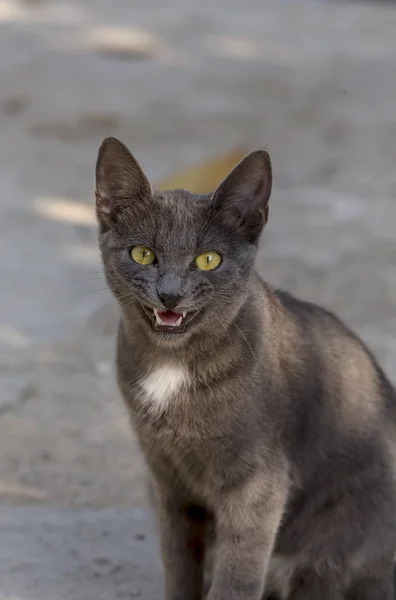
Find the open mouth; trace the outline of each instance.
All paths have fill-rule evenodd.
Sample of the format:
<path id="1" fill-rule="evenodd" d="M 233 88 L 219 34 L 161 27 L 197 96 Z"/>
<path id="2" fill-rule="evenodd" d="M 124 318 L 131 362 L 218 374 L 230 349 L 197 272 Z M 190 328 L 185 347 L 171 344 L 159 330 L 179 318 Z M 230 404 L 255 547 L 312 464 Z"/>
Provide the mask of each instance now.
<path id="1" fill-rule="evenodd" d="M 155 331 L 169 333 L 183 333 L 185 330 L 188 323 L 197 315 L 198 311 L 189 312 L 185 311 L 179 313 L 171 310 L 166 310 L 152 309 L 147 307 L 143 307 L 145 313 L 150 319 L 152 326 Z"/>
<path id="2" fill-rule="evenodd" d="M 156 320 L 156 324 L 161 327 L 165 326 L 168 327 L 180 327 L 187 315 L 187 312 L 179 313 L 175 312 L 171 310 L 161 311 L 154 309 L 154 315 Z"/>

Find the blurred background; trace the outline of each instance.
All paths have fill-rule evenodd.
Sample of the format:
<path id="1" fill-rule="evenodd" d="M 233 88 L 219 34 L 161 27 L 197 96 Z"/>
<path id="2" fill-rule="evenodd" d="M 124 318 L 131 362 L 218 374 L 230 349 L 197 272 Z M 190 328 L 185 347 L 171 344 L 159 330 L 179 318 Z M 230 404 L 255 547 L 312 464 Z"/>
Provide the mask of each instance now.
<path id="1" fill-rule="evenodd" d="M 0 597 L 27 600 L 110 598 L 157 597 L 155 567 L 149 567 L 150 543 L 141 529 L 145 520 L 144 470 L 115 385 L 112 365 L 117 314 L 102 277 L 93 211 L 94 165 L 99 144 L 106 135 L 116 135 L 130 147 L 153 183 L 178 173 L 189 183 L 190 168 L 215 158 L 222 169 L 231 168 L 238 153 L 265 146 L 272 155 L 275 180 L 269 219 L 257 266 L 268 281 L 335 310 L 369 342 L 391 378 L 396 382 L 396 203 L 396 3 L 388 2 L 285 0 L 0 0 L 0 504 L 0 576 Z M 190 186 L 216 184 L 216 170 L 194 172 Z M 58 566 L 51 564 L 50 577 L 39 552 L 56 556 L 62 546 L 71 549 Z M 81 558 L 73 545 L 94 549 L 104 542 L 108 556 Z M 124 541 L 125 518 L 136 535 Z M 58 532 L 50 543 L 48 530 Z"/>

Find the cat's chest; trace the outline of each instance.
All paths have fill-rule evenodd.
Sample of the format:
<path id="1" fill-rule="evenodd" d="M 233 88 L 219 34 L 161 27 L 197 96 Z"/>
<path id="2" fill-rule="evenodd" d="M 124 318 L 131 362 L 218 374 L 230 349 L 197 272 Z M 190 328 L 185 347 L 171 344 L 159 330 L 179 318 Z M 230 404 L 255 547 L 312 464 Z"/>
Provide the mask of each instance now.
<path id="1" fill-rule="evenodd" d="M 193 496 L 210 498 L 211 493 L 225 478 L 229 477 L 231 469 L 235 471 L 235 463 L 238 462 L 239 451 L 247 443 L 241 444 L 233 434 L 240 426 L 240 415 L 237 424 L 235 415 L 229 410 L 224 413 L 221 408 L 221 400 L 227 400 L 226 389 L 217 381 L 216 392 L 203 385 L 188 368 L 181 364 L 164 363 L 148 370 L 139 380 L 135 390 L 134 409 L 134 423 L 136 432 L 147 461 L 157 478 L 177 485 L 181 483 Z M 223 396 L 218 396 L 219 388 L 223 391 Z M 223 427 L 227 418 L 227 427 Z"/>
<path id="2" fill-rule="evenodd" d="M 209 417 L 208 410 L 213 417 L 213 407 L 210 411 L 211 403 L 207 402 L 206 394 L 187 366 L 180 364 L 165 363 L 157 366 L 148 371 L 140 378 L 135 390 L 135 427 L 139 437 L 147 451 L 154 455 L 161 456 L 172 463 L 177 455 L 177 462 L 188 459 L 194 461 L 194 457 L 201 455 L 217 436 L 218 432 L 214 428 Z"/>
<path id="3" fill-rule="evenodd" d="M 161 471 L 166 471 L 168 478 L 174 470 L 175 478 L 179 478 L 186 468 L 190 471 L 202 471 L 201 459 L 203 441 L 202 428 L 198 424 L 199 418 L 195 407 L 194 383 L 189 370 L 183 365 L 163 364 L 149 371 L 140 379 L 136 392 L 136 400 L 140 410 L 136 416 L 137 420 L 137 432 L 150 463 Z"/>
<path id="4" fill-rule="evenodd" d="M 138 380 L 135 391 L 137 401 L 141 404 L 148 416 L 158 417 L 168 412 L 182 403 L 191 390 L 192 382 L 188 368 L 181 364 L 164 363 L 156 366 L 145 372 L 142 377 Z"/>

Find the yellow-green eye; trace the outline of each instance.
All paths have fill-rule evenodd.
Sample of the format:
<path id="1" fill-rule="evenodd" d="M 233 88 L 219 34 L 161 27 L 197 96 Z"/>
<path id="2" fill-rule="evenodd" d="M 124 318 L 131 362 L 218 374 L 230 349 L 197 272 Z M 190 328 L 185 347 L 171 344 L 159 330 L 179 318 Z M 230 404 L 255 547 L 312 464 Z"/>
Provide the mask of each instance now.
<path id="1" fill-rule="evenodd" d="M 154 262 L 155 258 L 155 254 L 150 248 L 143 246 L 134 246 L 131 251 L 131 256 L 133 260 L 137 263 L 141 265 L 150 265 Z"/>
<path id="2" fill-rule="evenodd" d="M 222 259 L 219 253 L 213 251 L 209 251 L 201 254 L 196 257 L 194 262 L 196 267 L 200 270 L 205 271 L 213 270 L 217 268 L 220 264 Z"/>

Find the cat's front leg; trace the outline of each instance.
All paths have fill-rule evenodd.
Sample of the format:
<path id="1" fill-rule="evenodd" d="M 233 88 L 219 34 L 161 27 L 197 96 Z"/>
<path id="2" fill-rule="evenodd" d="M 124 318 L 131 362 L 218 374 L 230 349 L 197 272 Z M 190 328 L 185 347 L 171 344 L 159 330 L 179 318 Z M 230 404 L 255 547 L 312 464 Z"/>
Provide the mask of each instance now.
<path id="1" fill-rule="evenodd" d="M 286 486 L 281 477 L 265 478 L 250 481 L 244 488 L 229 494 L 222 500 L 215 514 L 216 534 L 212 580 L 208 600 L 258 600 L 262 598 L 270 558 L 286 501 Z"/>
<path id="2" fill-rule="evenodd" d="M 157 503 L 160 529 L 160 538 L 162 561 L 164 569 L 165 587 L 165 600 L 202 600 L 203 588 L 205 541 L 207 522 L 204 512 L 197 507 L 191 507 L 183 506 L 178 500 L 162 496 Z"/>

